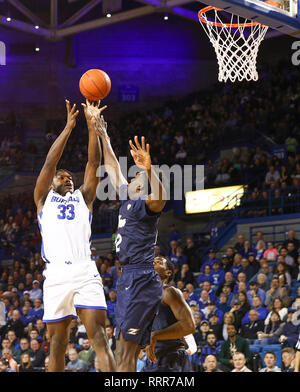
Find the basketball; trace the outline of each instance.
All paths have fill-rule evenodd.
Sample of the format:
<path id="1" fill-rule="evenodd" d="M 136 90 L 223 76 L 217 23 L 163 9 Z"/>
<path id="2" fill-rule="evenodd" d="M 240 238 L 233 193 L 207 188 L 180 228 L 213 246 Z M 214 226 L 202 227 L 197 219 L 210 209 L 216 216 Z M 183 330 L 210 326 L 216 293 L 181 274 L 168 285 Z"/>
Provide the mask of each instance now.
<path id="1" fill-rule="evenodd" d="M 99 69 L 90 69 L 83 74 L 80 79 L 79 84 L 80 91 L 83 96 L 87 99 L 91 101 L 96 101 L 104 99 L 109 93 L 111 88 L 111 81 L 107 73 Z"/>

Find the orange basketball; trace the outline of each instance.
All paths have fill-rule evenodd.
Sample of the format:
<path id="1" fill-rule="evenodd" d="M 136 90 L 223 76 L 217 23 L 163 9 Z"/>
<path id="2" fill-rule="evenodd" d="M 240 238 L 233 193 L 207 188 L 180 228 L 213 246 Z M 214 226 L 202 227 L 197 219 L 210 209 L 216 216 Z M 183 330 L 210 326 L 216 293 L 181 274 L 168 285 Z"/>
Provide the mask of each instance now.
<path id="1" fill-rule="evenodd" d="M 104 99 L 109 93 L 111 88 L 111 81 L 107 73 L 99 69 L 90 69 L 84 73 L 80 79 L 79 83 L 79 87 L 81 92 L 84 97 L 91 101 L 96 101 Z"/>

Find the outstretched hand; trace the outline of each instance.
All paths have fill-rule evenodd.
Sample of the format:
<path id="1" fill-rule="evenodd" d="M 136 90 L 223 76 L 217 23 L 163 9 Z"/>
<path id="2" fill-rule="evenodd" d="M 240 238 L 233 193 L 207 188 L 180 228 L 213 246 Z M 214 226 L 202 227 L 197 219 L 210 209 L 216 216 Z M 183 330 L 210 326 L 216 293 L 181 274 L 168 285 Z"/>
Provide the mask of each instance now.
<path id="1" fill-rule="evenodd" d="M 99 118 L 99 116 L 95 118 L 94 119 L 95 131 L 97 135 L 101 138 L 107 136 L 107 121 L 106 123 L 102 114 Z"/>
<path id="2" fill-rule="evenodd" d="M 75 127 L 76 123 L 76 119 L 79 113 L 79 110 L 76 110 L 76 104 L 73 105 L 71 109 L 71 106 L 70 101 L 66 100 L 67 116 L 67 125 L 72 129 Z"/>
<path id="3" fill-rule="evenodd" d="M 94 103 L 93 102 L 86 99 L 86 104 L 82 103 L 82 105 L 84 109 L 84 113 L 88 124 L 92 124 L 95 125 L 96 119 L 99 118 L 103 110 L 104 111 L 107 107 L 107 105 L 100 107 L 101 102 L 100 100 Z"/>
<path id="4" fill-rule="evenodd" d="M 150 145 L 145 143 L 145 138 L 146 137 L 142 136 L 141 141 L 142 147 L 140 144 L 136 135 L 134 138 L 135 144 L 135 146 L 131 140 L 129 140 L 129 144 L 131 148 L 130 152 L 134 160 L 136 165 L 140 168 L 148 170 L 152 169 L 151 168 L 150 146 Z"/>

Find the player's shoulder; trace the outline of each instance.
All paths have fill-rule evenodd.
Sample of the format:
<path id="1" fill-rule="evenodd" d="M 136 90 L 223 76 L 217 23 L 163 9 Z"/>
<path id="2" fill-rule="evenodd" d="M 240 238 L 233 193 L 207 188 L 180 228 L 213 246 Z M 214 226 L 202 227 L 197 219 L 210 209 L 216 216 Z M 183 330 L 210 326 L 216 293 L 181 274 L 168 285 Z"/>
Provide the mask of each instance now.
<path id="1" fill-rule="evenodd" d="M 165 302 L 167 302 L 178 299 L 183 297 L 181 290 L 173 286 L 168 286 L 168 287 L 164 289 L 163 300 Z"/>

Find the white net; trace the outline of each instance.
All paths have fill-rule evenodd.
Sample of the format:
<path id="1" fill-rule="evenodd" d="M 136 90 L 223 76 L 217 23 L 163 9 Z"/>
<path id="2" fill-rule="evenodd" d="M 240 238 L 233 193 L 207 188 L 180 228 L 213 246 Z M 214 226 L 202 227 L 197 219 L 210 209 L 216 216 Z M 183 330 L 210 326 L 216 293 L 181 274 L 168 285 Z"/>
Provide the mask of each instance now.
<path id="1" fill-rule="evenodd" d="M 268 27 L 232 14 L 225 13 L 230 16 L 230 21 L 222 21 L 224 11 L 213 7 L 207 7 L 199 12 L 199 20 L 202 25 L 212 44 L 216 53 L 219 67 L 218 79 L 220 82 L 229 80 L 233 82 L 245 80 L 249 81 L 254 80 L 258 80 L 258 74 L 256 68 L 256 61 L 259 47 L 266 34 Z M 210 10 L 209 20 L 206 14 Z"/>

